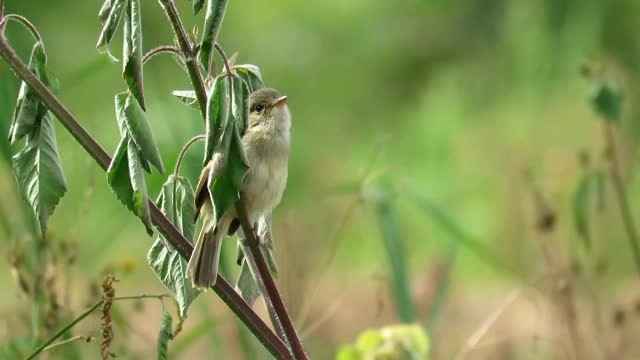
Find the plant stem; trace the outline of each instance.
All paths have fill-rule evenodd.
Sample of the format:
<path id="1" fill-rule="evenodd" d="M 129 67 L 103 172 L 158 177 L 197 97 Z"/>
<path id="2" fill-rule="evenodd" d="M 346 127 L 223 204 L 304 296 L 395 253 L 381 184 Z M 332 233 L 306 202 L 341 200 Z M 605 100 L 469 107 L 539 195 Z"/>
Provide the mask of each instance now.
<path id="1" fill-rule="evenodd" d="M 87 152 L 105 172 L 111 162 L 111 158 L 105 151 L 60 101 L 28 68 L 16 54 L 4 37 L 0 34 L 0 54 L 21 79 L 29 85 L 43 102 Z M 276 357 L 286 359 L 290 358 L 286 345 L 281 341 L 235 291 L 220 274 L 213 289 L 220 297 L 252 332 L 261 343 Z M 188 260 L 193 250 L 192 245 L 173 224 L 160 210 L 151 199 L 149 203 L 152 220 L 159 230 L 164 234 L 171 244 L 184 258 Z"/>
<path id="2" fill-rule="evenodd" d="M 173 209 L 173 213 L 174 219 L 169 219 L 176 223 L 177 221 L 177 210 L 176 195 L 177 185 L 179 173 L 180 168 L 185 155 L 191 145 L 198 141 L 206 139 L 206 135 L 199 135 L 190 139 L 183 147 L 179 153 L 174 172 L 174 179 L 172 193 Z"/>
<path id="3" fill-rule="evenodd" d="M 85 311 L 80 315 L 69 323 L 48 340 L 39 347 L 30 355 L 25 360 L 30 360 L 34 358 L 39 354 L 46 348 L 61 336 L 63 335 L 74 326 L 89 315 L 95 310 L 103 304 L 104 300 L 99 300 L 95 304 Z"/>
<path id="4" fill-rule="evenodd" d="M 42 352 L 44 352 L 54 348 L 57 347 L 79 340 L 84 340 L 88 343 L 89 342 L 93 339 L 91 336 L 87 337 L 82 335 L 79 335 L 50 345 L 45 348 L 44 348 Z"/>
<path id="5" fill-rule="evenodd" d="M 249 254 L 245 254 L 245 256 L 250 254 L 254 259 L 256 267 L 264 283 L 266 290 L 268 296 L 272 302 L 278 317 L 282 324 L 285 335 L 291 347 L 295 360 L 307 360 L 308 358 L 304 350 L 301 342 L 289 316 L 272 277 L 259 248 L 259 242 L 249 221 L 242 194 L 237 202 L 235 206 L 243 231 L 248 242 L 248 246 Z"/>
<path id="6" fill-rule="evenodd" d="M 24 25 L 31 33 L 37 42 L 42 43 L 42 38 L 40 34 L 36 28 L 29 20 L 22 16 L 15 14 L 9 14 L 5 16 L 0 16 L 0 32 L 3 36 L 5 27 L 9 20 L 13 20 L 18 22 Z"/>
<path id="7" fill-rule="evenodd" d="M 173 0 L 159 0 L 169 19 L 176 36 L 180 49 L 184 57 L 186 67 L 191 81 L 193 85 L 196 97 L 200 105 L 200 109 L 203 120 L 206 118 L 206 109 L 207 99 L 206 88 L 197 63 L 197 51 L 195 51 L 188 37 L 185 29 Z"/>
<path id="8" fill-rule="evenodd" d="M 613 185 L 617 196 L 623 222 L 632 252 L 634 263 L 637 271 L 640 276 L 640 247 L 638 239 L 638 234 L 634 224 L 633 218 L 629 204 L 621 171 L 613 132 L 613 128 L 610 122 L 603 120 L 603 128 L 605 139 L 605 144 L 609 162 L 609 170 Z"/>
<path id="9" fill-rule="evenodd" d="M 172 53 L 177 55 L 181 57 L 182 59 L 182 52 L 177 48 L 173 46 L 159 46 L 147 52 L 143 57 L 143 63 L 145 63 L 150 60 L 150 59 L 156 55 L 163 53 Z"/>

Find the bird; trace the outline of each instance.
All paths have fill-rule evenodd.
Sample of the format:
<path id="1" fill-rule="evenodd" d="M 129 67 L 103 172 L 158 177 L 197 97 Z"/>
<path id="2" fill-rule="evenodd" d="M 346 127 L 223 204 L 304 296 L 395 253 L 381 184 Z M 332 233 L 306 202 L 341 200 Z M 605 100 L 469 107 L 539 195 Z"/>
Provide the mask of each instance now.
<path id="1" fill-rule="evenodd" d="M 288 105 L 288 98 L 272 88 L 262 88 L 251 93 L 249 97 L 249 111 L 247 128 L 242 138 L 242 144 L 246 157 L 248 168 L 240 189 L 249 221 L 252 226 L 263 216 L 268 215 L 280 202 L 287 184 L 290 144 L 291 115 Z M 215 208 L 208 190 L 209 176 L 217 177 L 224 168 L 224 160 L 222 154 L 214 153 L 201 172 L 196 189 L 196 215 L 201 218 L 202 226 L 187 267 L 187 276 L 191 278 L 192 286 L 199 289 L 206 289 L 215 285 L 218 269 L 222 241 L 225 234 L 232 235 L 240 227 L 235 207 L 225 211 L 216 223 L 215 216 Z"/>

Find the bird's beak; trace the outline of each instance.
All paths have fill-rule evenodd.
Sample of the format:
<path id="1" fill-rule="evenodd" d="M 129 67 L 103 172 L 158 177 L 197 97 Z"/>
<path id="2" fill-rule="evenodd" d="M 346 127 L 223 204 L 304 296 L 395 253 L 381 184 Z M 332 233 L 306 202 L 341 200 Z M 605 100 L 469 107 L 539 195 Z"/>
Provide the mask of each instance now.
<path id="1" fill-rule="evenodd" d="M 282 96 L 278 98 L 272 103 L 273 108 L 274 107 L 278 107 L 286 104 L 287 102 L 287 96 Z"/>

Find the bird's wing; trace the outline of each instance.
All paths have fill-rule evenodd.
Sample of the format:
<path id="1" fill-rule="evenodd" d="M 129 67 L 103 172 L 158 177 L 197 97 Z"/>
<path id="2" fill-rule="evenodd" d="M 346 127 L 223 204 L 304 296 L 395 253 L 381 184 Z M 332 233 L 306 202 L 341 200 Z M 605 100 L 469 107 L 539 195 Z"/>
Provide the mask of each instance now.
<path id="1" fill-rule="evenodd" d="M 201 173 L 197 184 L 195 194 L 196 194 L 195 201 L 196 211 L 194 219 L 194 223 L 196 221 L 203 205 L 205 201 L 211 201 L 211 198 L 209 190 L 210 179 L 216 178 L 222 170 L 224 166 L 223 156 L 219 153 L 214 153 L 212 159 L 206 164 Z"/>

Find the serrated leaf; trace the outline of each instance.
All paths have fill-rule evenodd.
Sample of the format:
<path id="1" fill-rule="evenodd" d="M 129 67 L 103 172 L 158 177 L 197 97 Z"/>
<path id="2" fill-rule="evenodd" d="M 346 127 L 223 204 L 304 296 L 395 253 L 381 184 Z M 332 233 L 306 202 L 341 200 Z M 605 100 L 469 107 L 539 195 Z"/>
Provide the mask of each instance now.
<path id="1" fill-rule="evenodd" d="M 143 72 L 142 68 L 143 64 L 142 26 L 140 0 L 129 0 L 126 12 L 124 30 L 123 53 L 123 77 L 130 91 L 135 97 L 143 110 L 146 110 L 143 89 Z"/>
<path id="2" fill-rule="evenodd" d="M 12 145 L 40 126 L 40 123 L 47 111 L 46 105 L 42 104 L 37 94 L 23 81 L 21 85 L 16 106 L 13 117 L 11 126 L 9 130 L 9 140 Z M 45 69 L 46 59 L 42 43 L 38 42 L 33 47 L 29 63 L 29 69 L 40 79 L 47 85 L 49 84 L 47 73 Z"/>
<path id="3" fill-rule="evenodd" d="M 163 174 L 165 169 L 157 146 L 145 114 L 138 102 L 129 92 L 126 93 L 121 93 L 116 95 L 116 111 L 118 123 L 126 126 L 127 133 L 133 141 L 145 160 L 147 160 Z"/>
<path id="4" fill-rule="evenodd" d="M 247 304 L 253 305 L 260 295 L 260 291 L 258 287 L 254 277 L 247 263 L 246 259 L 244 259 L 241 266 L 240 271 L 236 285 L 236 291 L 240 294 Z"/>
<path id="5" fill-rule="evenodd" d="M 193 9 L 194 15 L 197 15 L 202 8 L 204 4 L 204 0 L 193 0 Z"/>
<path id="6" fill-rule="evenodd" d="M 187 261 L 182 258 L 178 252 L 166 247 L 162 238 L 158 237 L 147 254 L 148 263 L 165 287 L 170 290 L 178 303 L 181 318 L 186 318 L 188 308 L 194 299 L 199 295 L 200 291 L 191 286 L 191 281 L 186 277 Z M 193 219 L 195 215 L 194 190 L 187 178 L 180 178 L 176 181 L 171 175 L 163 186 L 158 201 L 158 205 L 162 211 L 181 231 L 187 239 L 193 239 L 194 229 Z M 173 193 L 175 185 L 175 198 Z"/>
<path id="7" fill-rule="evenodd" d="M 220 137 L 228 119 L 229 115 L 230 100 L 229 95 L 229 80 L 227 76 L 221 75 L 216 78 L 213 86 L 213 90 L 207 101 L 206 124 L 205 157 L 203 163 L 205 164 L 212 158 L 214 150 L 220 140 Z"/>
<path id="8" fill-rule="evenodd" d="M 260 89 L 264 87 L 261 73 L 259 69 L 256 65 L 248 64 L 243 64 L 241 65 L 236 65 L 232 67 L 232 72 L 233 72 L 242 78 L 249 88 L 249 92 L 253 92 Z"/>
<path id="9" fill-rule="evenodd" d="M 200 107 L 199 106 L 196 95 L 195 96 L 195 91 L 191 90 L 176 90 L 172 91 L 172 95 L 173 95 L 179 99 L 180 101 L 189 106 L 197 109 Z"/>
<path id="10" fill-rule="evenodd" d="M 112 39 L 124 14 L 125 6 L 129 0 L 106 0 L 99 12 L 98 16 L 102 26 L 98 41 L 96 45 L 99 51 L 108 55 L 111 60 L 117 60 L 110 53 L 108 46 Z"/>
<path id="11" fill-rule="evenodd" d="M 200 51 L 200 57 L 202 65 L 206 68 L 208 68 L 212 55 L 215 42 L 216 43 L 218 34 L 223 20 L 227 5 L 227 0 L 208 0 L 207 5 L 207 9 L 205 17 L 205 22 L 202 35 Z"/>
<path id="12" fill-rule="evenodd" d="M 158 337 L 157 346 L 157 360 L 164 360 L 168 359 L 168 344 L 171 339 L 172 333 L 172 319 L 171 315 L 167 312 L 163 310 L 160 329 Z"/>
<path id="13" fill-rule="evenodd" d="M 622 96 L 618 88 L 611 84 L 606 82 L 597 82 L 593 87 L 590 99 L 595 112 L 601 115 L 605 120 L 613 122 L 618 122 L 620 119 L 622 104 Z"/>
<path id="14" fill-rule="evenodd" d="M 13 157 L 13 167 L 19 189 L 23 197 L 30 205 L 38 219 L 43 237 L 46 232 L 48 220 L 55 208 L 66 191 L 66 182 L 58 152 L 53 123 L 50 114 L 46 113 L 42 119 L 38 128 L 29 134 L 24 148 Z"/>

